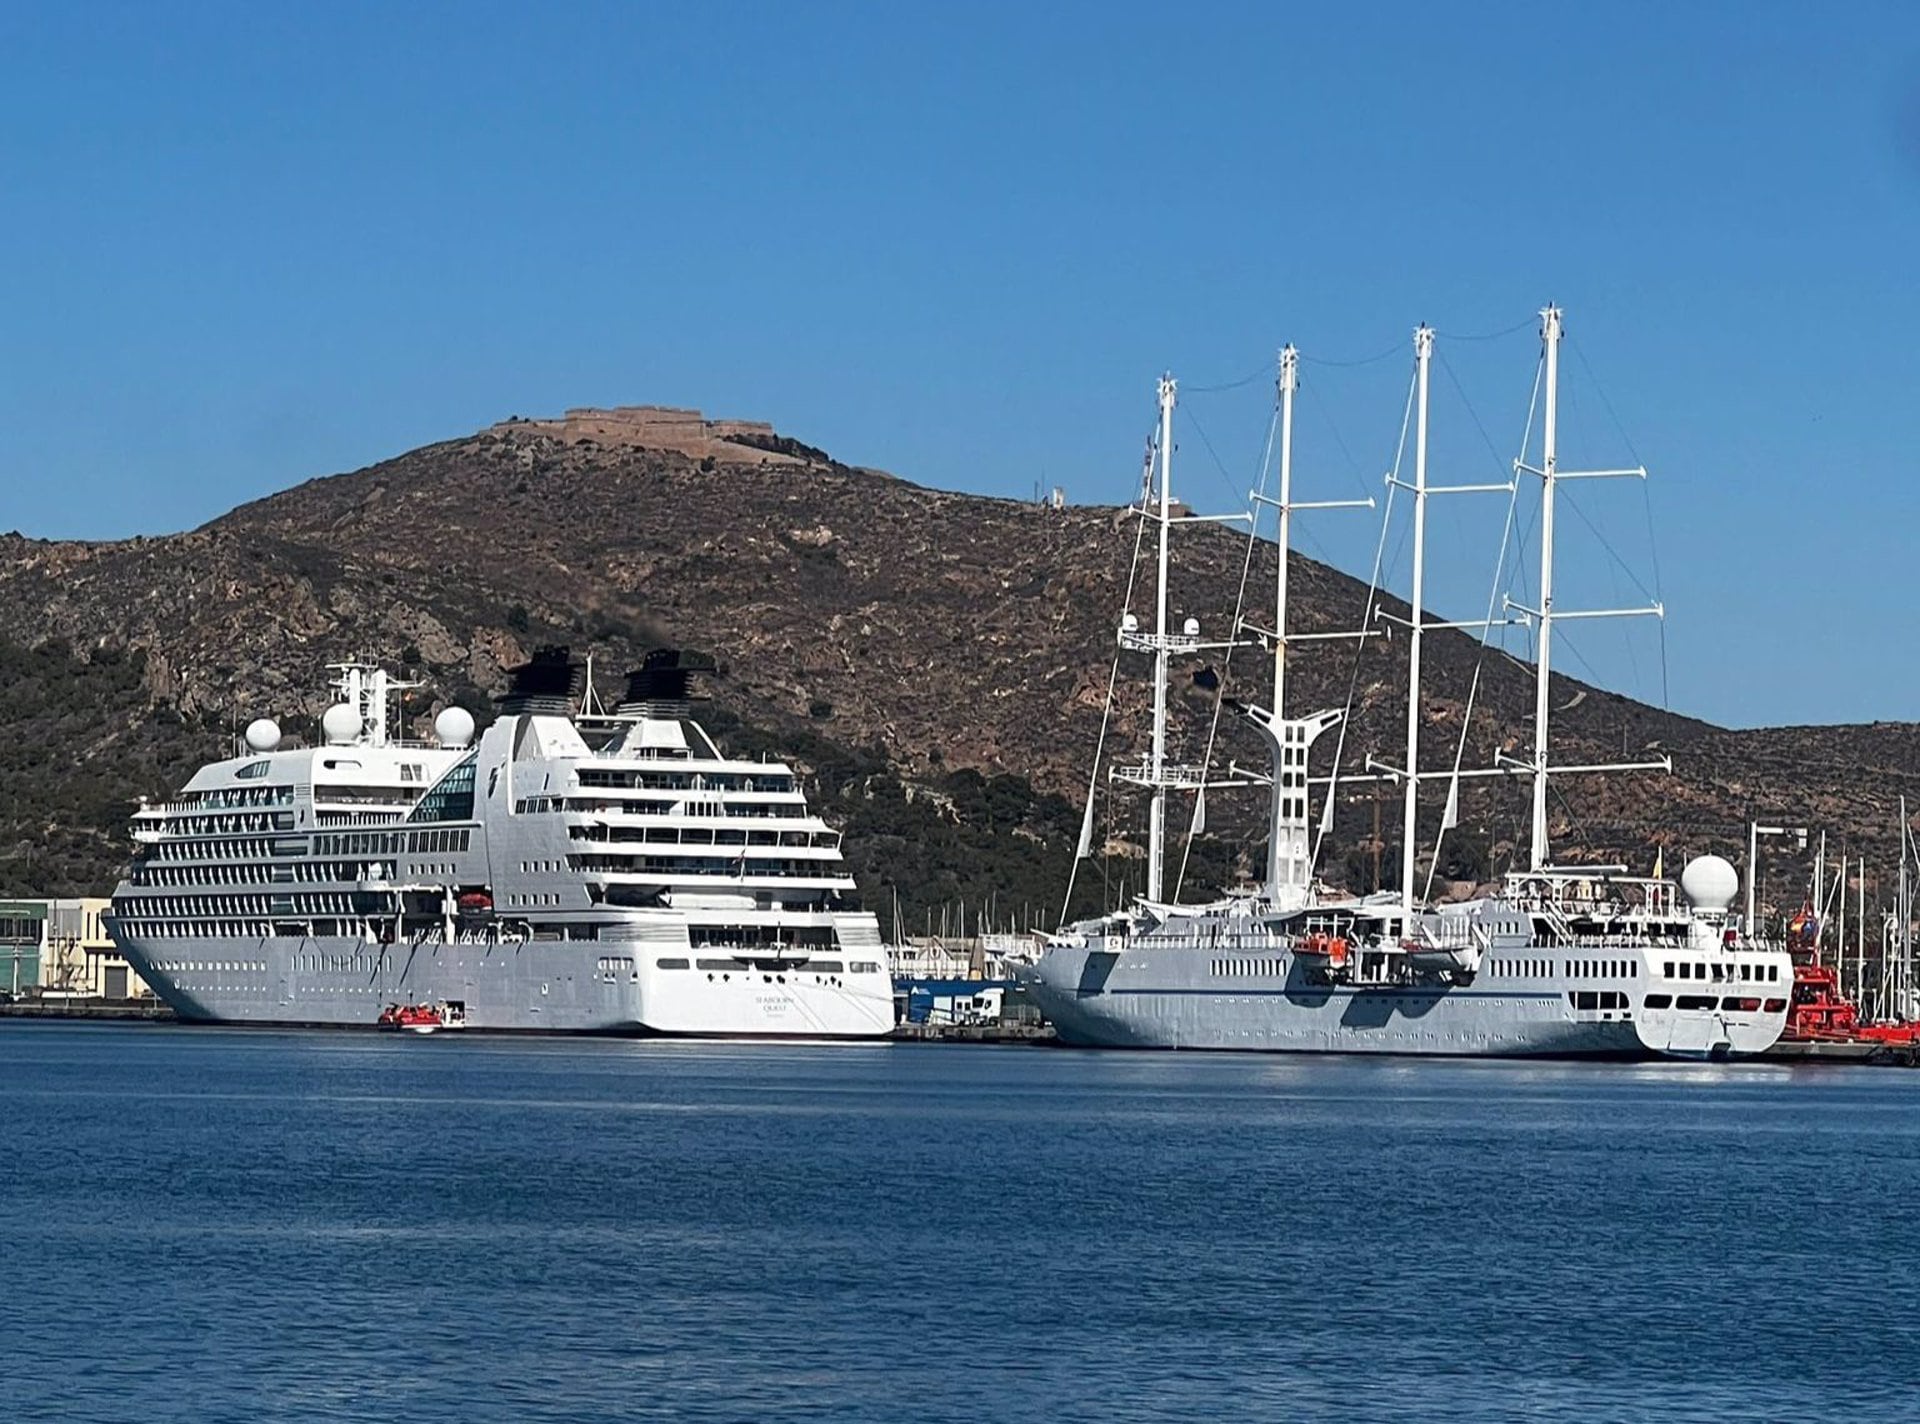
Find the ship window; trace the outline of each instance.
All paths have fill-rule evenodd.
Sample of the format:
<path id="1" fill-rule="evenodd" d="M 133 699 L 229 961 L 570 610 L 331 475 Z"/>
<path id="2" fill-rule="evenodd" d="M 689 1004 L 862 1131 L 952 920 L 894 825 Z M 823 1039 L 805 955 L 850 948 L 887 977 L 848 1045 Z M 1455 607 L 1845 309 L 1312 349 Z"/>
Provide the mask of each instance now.
<path id="1" fill-rule="evenodd" d="M 234 774 L 236 779 L 256 779 L 266 776 L 270 769 L 270 762 L 262 760 L 250 763 L 236 770 Z"/>
<path id="2" fill-rule="evenodd" d="M 424 796 L 407 818 L 414 822 L 450 821 L 471 819 L 473 812 L 477 751 L 451 768 Z"/>
<path id="3" fill-rule="evenodd" d="M 851 972 L 855 974 L 870 973 L 879 973 L 880 965 L 874 962 L 854 962 L 851 966 Z"/>
<path id="4" fill-rule="evenodd" d="M 1771 1014 L 1784 1012 L 1787 1002 L 1783 999 L 1769 999 L 1765 1001 L 1764 1012 Z"/>
<path id="5" fill-rule="evenodd" d="M 1676 1001 L 1676 1006 L 1681 1010 L 1706 1010 L 1714 1008 L 1716 1001 L 1712 996 L 1688 995 L 1682 995 Z"/>
<path id="6" fill-rule="evenodd" d="M 1663 963 L 1663 970 L 1665 977 L 1671 978 L 1675 977 L 1675 965 L 1671 960 Z"/>
<path id="7" fill-rule="evenodd" d="M 655 961 L 656 968 L 663 970 L 684 970 L 690 968 L 688 958 L 662 958 Z"/>

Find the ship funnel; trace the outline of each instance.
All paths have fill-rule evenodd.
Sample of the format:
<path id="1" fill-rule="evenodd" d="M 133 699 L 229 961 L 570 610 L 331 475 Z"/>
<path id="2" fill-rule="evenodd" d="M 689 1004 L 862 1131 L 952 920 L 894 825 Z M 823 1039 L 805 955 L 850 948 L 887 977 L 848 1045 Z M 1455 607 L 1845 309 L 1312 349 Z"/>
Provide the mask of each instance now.
<path id="1" fill-rule="evenodd" d="M 618 715 L 671 719 L 688 718 L 692 701 L 700 700 L 694 690 L 694 677 L 712 673 L 716 666 L 706 654 L 675 649 L 657 649 L 647 653 L 640 667 L 629 672 L 625 691 L 616 710 Z"/>
<path id="2" fill-rule="evenodd" d="M 569 648 L 564 645 L 538 648 L 528 662 L 510 670 L 510 687 L 496 700 L 503 714 L 570 716 L 575 710 L 586 681 L 585 667 L 572 659 Z"/>

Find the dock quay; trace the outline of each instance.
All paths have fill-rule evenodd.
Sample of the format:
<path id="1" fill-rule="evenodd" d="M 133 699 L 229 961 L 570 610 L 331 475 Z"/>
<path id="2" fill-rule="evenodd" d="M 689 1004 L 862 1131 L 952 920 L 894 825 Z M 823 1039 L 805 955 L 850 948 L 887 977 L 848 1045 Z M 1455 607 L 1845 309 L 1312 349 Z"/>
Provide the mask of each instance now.
<path id="1" fill-rule="evenodd" d="M 1016 1021 L 975 1023 L 919 1022 L 904 1021 L 895 1025 L 889 1036 L 895 1042 L 995 1044 L 1051 1044 L 1055 1039 L 1055 1031 L 1051 1025 Z"/>
<path id="2" fill-rule="evenodd" d="M 163 1004 L 151 1000 L 114 1002 L 32 999 L 0 1004 L 0 1018 L 16 1018 L 62 1020 L 172 1022 L 177 1019 L 174 1011 Z"/>
<path id="3" fill-rule="evenodd" d="M 1920 1066 L 1920 1049 L 1909 1043 L 1890 1043 L 1856 1039 L 1834 1040 L 1799 1040 L 1783 1038 L 1758 1056 L 1769 1061 L 1812 1061 L 1910 1067 Z"/>

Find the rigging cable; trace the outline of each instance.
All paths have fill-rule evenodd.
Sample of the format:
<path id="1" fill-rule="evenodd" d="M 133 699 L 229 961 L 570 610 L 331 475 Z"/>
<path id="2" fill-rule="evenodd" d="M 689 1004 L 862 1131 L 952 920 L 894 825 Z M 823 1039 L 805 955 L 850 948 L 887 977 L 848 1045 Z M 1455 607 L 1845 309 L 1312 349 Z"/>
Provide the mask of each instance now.
<path id="1" fill-rule="evenodd" d="M 1501 339 L 1532 327 L 1537 328 L 1537 317 L 1531 316 L 1526 319 L 1510 327 L 1491 333 L 1465 335 L 1448 331 L 1436 332 L 1436 336 L 1444 339 L 1449 342 L 1460 341 L 1480 342 Z"/>
<path id="2" fill-rule="evenodd" d="M 1566 340 L 1625 444 L 1636 465 L 1643 470 L 1647 467 L 1603 387 L 1599 382 L 1577 340 L 1568 335 Z M 1643 504 L 1647 528 L 1650 565 L 1654 584 L 1653 596 L 1656 602 L 1664 603 L 1661 593 L 1662 583 L 1655 524 L 1648 481 L 1642 480 Z M 1661 666 L 1661 710 L 1671 711 L 1665 616 L 1657 619 Z"/>
<path id="3" fill-rule="evenodd" d="M 1361 473 L 1360 463 L 1353 454 L 1333 416 L 1331 406 L 1319 399 L 1311 382 L 1301 382 L 1299 388 L 1300 395 L 1313 405 L 1318 419 L 1324 422 L 1347 463 L 1348 472 L 1363 499 L 1371 496 Z"/>
<path id="4" fill-rule="evenodd" d="M 1204 386 L 1189 386 L 1185 388 L 1187 395 L 1221 393 L 1243 388 L 1271 372 L 1271 364 L 1258 368 L 1246 376 L 1226 383 Z"/>
<path id="5" fill-rule="evenodd" d="M 1308 871 L 1310 879 L 1318 865 L 1325 840 L 1331 831 L 1341 763 L 1350 727 L 1360 674 L 1372 625 L 1376 620 L 1381 577 L 1396 494 L 1412 417 L 1418 376 L 1410 376 L 1402 423 L 1392 467 L 1386 479 L 1387 492 L 1366 599 L 1363 605 L 1359 634 L 1355 640 L 1355 652 L 1321 818 L 1314 840 Z"/>
<path id="6" fill-rule="evenodd" d="M 1121 652 L 1116 644 L 1103 710 L 1102 721 L 1091 772 L 1087 805 L 1083 814 L 1082 832 L 1071 861 L 1068 881 L 1059 923 L 1066 924 L 1080 862 L 1087 851 L 1089 835 L 1094 819 L 1104 744 L 1113 708 Z M 1130 564 L 1123 608 L 1130 607 L 1132 593 L 1136 584 L 1146 524 L 1143 495 L 1142 517 L 1136 524 L 1136 540 Z M 1146 462 L 1149 476 L 1157 450 L 1157 424 L 1155 434 L 1148 440 Z M 1105 859 L 1103 855 L 1103 887 L 1105 883 Z"/>
<path id="7" fill-rule="evenodd" d="M 1323 367 L 1348 369 L 1361 367 L 1377 363 L 1405 350 L 1404 340 L 1399 340 L 1377 354 L 1354 360 L 1338 360 L 1302 354 L 1300 358 L 1303 364 L 1310 364 Z"/>
<path id="8" fill-rule="evenodd" d="M 1204 830 L 1203 809 L 1206 773 L 1211 766 L 1224 697 L 1224 689 L 1238 637 L 1253 554 L 1257 543 L 1258 506 L 1255 502 L 1251 507 L 1248 539 L 1228 644 L 1223 656 L 1218 686 L 1214 689 L 1213 708 L 1201 763 L 1203 784 L 1196 792 L 1195 806 L 1183 847 L 1179 870 L 1176 876 L 1173 899 L 1179 901 L 1195 838 Z M 1280 414 L 1277 398 L 1261 458 L 1258 491 L 1264 495 Z M 1212 445 L 1201 430 L 1202 439 L 1212 453 Z M 1189 413 L 1188 418 L 1199 431 L 1198 423 Z M 1220 473 L 1226 474 L 1223 464 Z"/>
<path id="9" fill-rule="evenodd" d="M 1512 546 L 1520 481 L 1517 467 L 1512 471 L 1509 505 L 1494 574 L 1489 591 L 1487 610 L 1464 711 L 1449 784 L 1447 810 L 1443 811 L 1421 900 L 1430 903 L 1439 857 L 1449 825 L 1447 812 L 1451 812 L 1457 825 L 1460 774 L 1493 630 L 1495 606 L 1502 595 L 1508 553 Z M 1544 373 L 1544 352 L 1536 367 L 1536 376 L 1523 433 L 1518 463 L 1523 460 L 1528 446 Z"/>

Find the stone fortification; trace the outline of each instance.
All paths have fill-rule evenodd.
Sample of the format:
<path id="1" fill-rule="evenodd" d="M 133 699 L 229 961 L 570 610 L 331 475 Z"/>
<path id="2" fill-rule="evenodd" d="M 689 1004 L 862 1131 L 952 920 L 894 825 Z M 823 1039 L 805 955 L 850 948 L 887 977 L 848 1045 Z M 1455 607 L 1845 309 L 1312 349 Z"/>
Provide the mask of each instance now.
<path id="1" fill-rule="evenodd" d="M 512 419 L 493 427 L 499 431 L 539 431 L 573 445 L 590 441 L 599 445 L 676 451 L 696 457 L 722 459 L 732 463 L 769 464 L 802 464 L 802 459 L 773 447 L 780 443 L 772 424 L 757 421 L 706 419 L 698 409 L 646 405 L 569 409 L 561 419 Z"/>

